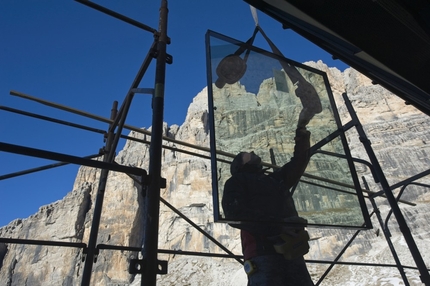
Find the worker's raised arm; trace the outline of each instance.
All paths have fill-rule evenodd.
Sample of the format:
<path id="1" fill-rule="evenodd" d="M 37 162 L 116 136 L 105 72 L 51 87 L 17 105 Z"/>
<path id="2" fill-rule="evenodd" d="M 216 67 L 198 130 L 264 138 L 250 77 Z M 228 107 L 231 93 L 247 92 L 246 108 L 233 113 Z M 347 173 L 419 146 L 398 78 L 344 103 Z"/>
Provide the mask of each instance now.
<path id="1" fill-rule="evenodd" d="M 295 185 L 303 174 L 309 162 L 310 156 L 309 152 L 310 146 L 310 132 L 304 127 L 299 127 L 296 129 L 294 141 L 295 140 L 294 152 L 293 156 L 290 161 L 286 164 L 279 170 L 277 172 L 276 176 L 282 177 L 283 180 L 288 189 Z"/>

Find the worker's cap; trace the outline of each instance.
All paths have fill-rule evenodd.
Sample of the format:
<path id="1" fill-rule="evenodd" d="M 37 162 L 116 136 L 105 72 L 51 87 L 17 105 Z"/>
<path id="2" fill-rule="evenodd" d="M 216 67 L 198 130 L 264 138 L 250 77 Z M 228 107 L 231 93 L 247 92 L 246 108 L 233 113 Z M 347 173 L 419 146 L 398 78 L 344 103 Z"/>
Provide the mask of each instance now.
<path id="1" fill-rule="evenodd" d="M 235 156 L 235 157 L 232 162 L 230 167 L 230 171 L 232 175 L 242 170 L 245 165 L 253 165 L 260 166 L 261 164 L 261 158 L 252 151 L 253 152 L 241 152 Z"/>

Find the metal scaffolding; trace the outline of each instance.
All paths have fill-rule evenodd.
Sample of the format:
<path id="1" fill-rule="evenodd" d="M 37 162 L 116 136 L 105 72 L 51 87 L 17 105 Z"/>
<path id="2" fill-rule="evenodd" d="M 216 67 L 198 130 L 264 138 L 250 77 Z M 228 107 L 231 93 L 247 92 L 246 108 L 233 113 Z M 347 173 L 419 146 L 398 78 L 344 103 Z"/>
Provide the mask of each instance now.
<path id="1" fill-rule="evenodd" d="M 74 164 L 100 168 L 101 171 L 88 242 L 73 243 L 69 242 L 13 238 L 0 238 L 0 243 L 70 247 L 81 249 L 85 257 L 81 285 L 85 286 L 90 285 L 93 267 L 100 249 L 116 251 L 138 251 L 142 253 L 142 259 L 132 259 L 129 268 L 129 273 L 142 275 L 141 285 L 155 286 L 157 274 L 167 274 L 167 261 L 158 260 L 158 254 L 167 254 L 229 258 L 234 259 L 239 263 L 243 263 L 243 256 L 235 254 L 160 196 L 160 189 L 165 187 L 165 181 L 161 176 L 161 156 L 163 148 L 210 160 L 210 155 L 201 154 L 201 151 L 209 153 L 209 149 L 173 139 L 163 135 L 164 88 L 166 64 L 172 63 L 172 57 L 166 53 L 166 47 L 170 40 L 167 36 L 167 0 L 161 1 L 158 31 L 87 0 L 76 0 L 76 1 L 154 34 L 154 40 L 119 110 L 117 101 L 113 103 L 110 118 L 105 118 L 15 91 L 11 91 L 11 95 L 17 96 L 108 124 L 107 131 L 3 106 L 0 110 L 105 135 L 106 143 L 99 153 L 84 157 L 75 156 L 0 142 L 0 151 L 59 161 L 53 164 L 0 176 L 0 181 L 69 164 Z M 351 104 L 345 93 L 344 98 L 352 121 L 344 125 L 343 129 L 337 131 L 343 133 L 349 129 L 355 127 L 371 162 L 355 159 L 355 163 L 366 164 L 371 170 L 375 180 L 381 183 L 382 191 L 372 193 L 364 179 L 364 191 L 373 208 L 371 215 L 376 215 L 396 263 L 388 264 L 341 262 L 339 260 L 361 231 L 357 230 L 333 261 L 308 260 L 307 262 L 330 265 L 315 285 L 319 285 L 330 272 L 335 265 L 350 265 L 376 267 L 393 267 L 398 269 L 406 286 L 410 284 L 403 269 L 419 270 L 424 285 L 430 285 L 428 270 L 400 209 L 398 203 L 415 205 L 400 198 L 405 188 L 413 183 L 425 187 L 430 187 L 414 181 L 430 174 L 429 170 L 396 184 L 390 187 Z M 143 246 L 124 246 L 97 244 L 98 234 L 103 205 L 104 194 L 108 175 L 111 170 L 127 174 L 145 190 L 144 229 Z M 226 254 L 205 253 L 164 249 L 158 249 L 158 237 L 160 202 L 165 205 L 220 248 Z M 148 171 L 139 168 L 124 166 L 115 163 L 115 153 L 120 139 L 132 140 L 150 146 L 150 159 Z M 151 93 L 153 98 L 152 132 L 124 124 L 135 93 Z M 391 241 L 387 223 L 392 213 L 395 217 L 416 263 L 416 267 L 402 265 Z M 153 89 L 142 89 L 138 87 L 153 58 L 156 58 L 155 83 Z M 391 209 L 384 223 L 375 201 L 376 197 L 385 197 L 389 202 Z M 150 141 L 122 135 L 124 129 L 131 130 L 141 134 L 150 135 Z M 175 143 L 175 145 L 194 149 L 200 153 L 174 147 L 163 145 L 163 141 Z M 217 149 L 217 153 L 233 158 L 236 154 L 230 154 Z M 392 190 L 402 187 L 397 199 L 393 194 Z M 91 160 L 97 157 L 103 157 L 102 161 Z M 306 180 L 306 173 L 301 180 Z M 335 156 L 343 156 L 336 154 L 328 154 Z"/>

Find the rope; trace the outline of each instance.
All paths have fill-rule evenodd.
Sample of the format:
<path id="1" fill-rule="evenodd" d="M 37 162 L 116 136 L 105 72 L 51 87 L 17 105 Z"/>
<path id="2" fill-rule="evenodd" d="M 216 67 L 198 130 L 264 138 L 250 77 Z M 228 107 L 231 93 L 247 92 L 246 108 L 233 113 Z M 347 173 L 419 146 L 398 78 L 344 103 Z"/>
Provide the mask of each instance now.
<path id="1" fill-rule="evenodd" d="M 256 8 L 250 5 L 250 8 L 252 16 L 254 20 L 256 26 L 260 25 L 258 23 L 258 19 L 257 12 Z"/>

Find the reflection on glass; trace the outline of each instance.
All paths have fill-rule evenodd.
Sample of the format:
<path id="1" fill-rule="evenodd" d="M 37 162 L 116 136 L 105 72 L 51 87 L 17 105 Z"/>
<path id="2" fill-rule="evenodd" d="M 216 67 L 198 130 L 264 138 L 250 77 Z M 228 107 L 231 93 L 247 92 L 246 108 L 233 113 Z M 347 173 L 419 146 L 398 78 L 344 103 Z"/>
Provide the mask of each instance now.
<path id="1" fill-rule="evenodd" d="M 328 155 L 315 153 L 311 158 L 305 173 L 294 192 L 293 197 L 299 215 L 306 218 L 310 224 L 353 226 L 360 227 L 365 223 L 360 205 L 349 168 L 348 163 L 346 159 Z"/>
<path id="2" fill-rule="evenodd" d="M 314 115 L 307 128 L 311 133 L 311 145 L 324 141 L 327 136 L 338 130 L 340 123 L 333 111 L 336 107 L 331 99 L 331 93 L 326 75 L 320 71 L 280 57 L 230 39 L 210 36 L 210 42 L 208 72 L 209 76 L 209 103 L 212 122 L 211 148 L 234 156 L 240 152 L 254 152 L 260 157 L 266 167 L 281 166 L 292 159 L 294 148 L 294 139 L 299 117 L 305 105 L 310 103 L 306 101 L 306 96 L 297 97 L 307 92 L 315 92 L 322 107 L 322 111 Z M 362 226 L 364 220 L 356 190 L 342 186 L 336 186 L 332 183 L 321 181 L 317 178 L 302 177 L 302 180 L 294 191 L 294 200 L 299 215 L 309 220 L 310 224 Z M 354 185 L 346 159 L 332 158 L 326 155 L 316 154 L 312 157 L 306 172 L 310 175 Z M 216 199 L 219 218 L 226 219 L 221 205 L 224 183 L 231 177 L 230 164 L 217 161 L 215 166 L 216 170 Z M 322 146 L 325 150 L 341 154 L 345 154 L 341 140 L 337 138 Z M 213 156 L 218 160 L 232 161 L 232 157 L 218 153 Z M 348 222 L 343 221 L 348 216 Z M 342 218 L 336 214 L 341 214 Z"/>

